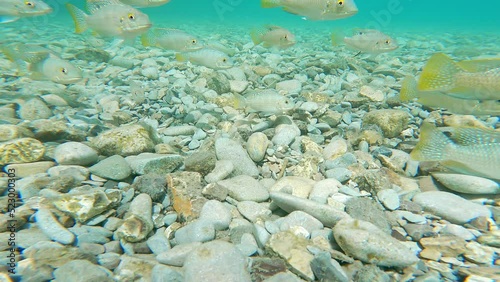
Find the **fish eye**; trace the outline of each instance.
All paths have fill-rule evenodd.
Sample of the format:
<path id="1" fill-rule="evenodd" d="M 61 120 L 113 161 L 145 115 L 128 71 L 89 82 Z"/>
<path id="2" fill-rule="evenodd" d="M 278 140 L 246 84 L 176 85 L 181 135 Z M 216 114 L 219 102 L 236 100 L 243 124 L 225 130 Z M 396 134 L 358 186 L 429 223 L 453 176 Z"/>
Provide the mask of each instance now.
<path id="1" fill-rule="evenodd" d="M 68 72 L 68 70 L 67 69 L 63 67 L 63 68 L 60 69 L 60 70 L 63 74 L 67 74 Z"/>
<path id="2" fill-rule="evenodd" d="M 288 35 L 284 35 L 284 38 L 285 40 L 288 39 Z"/>
<path id="3" fill-rule="evenodd" d="M 35 6 L 35 3 L 28 1 L 26 1 L 24 2 L 26 6 L 33 7 Z"/>
<path id="4" fill-rule="evenodd" d="M 228 59 L 224 58 L 222 60 L 224 63 L 228 61 L 226 60 Z"/>
<path id="5" fill-rule="evenodd" d="M 128 18 L 131 20 L 135 20 L 135 18 L 134 14 L 130 13 L 129 15 L 128 13 Z"/>
<path id="6" fill-rule="evenodd" d="M 196 44 L 197 42 L 198 41 L 194 39 L 191 41 L 192 44 Z"/>
<path id="7" fill-rule="evenodd" d="M 386 44 L 390 44 L 390 40 L 386 40 L 385 42 Z"/>
<path id="8" fill-rule="evenodd" d="M 338 3 L 339 6 L 343 6 L 344 5 L 344 1 L 343 0 L 339 0 Z"/>

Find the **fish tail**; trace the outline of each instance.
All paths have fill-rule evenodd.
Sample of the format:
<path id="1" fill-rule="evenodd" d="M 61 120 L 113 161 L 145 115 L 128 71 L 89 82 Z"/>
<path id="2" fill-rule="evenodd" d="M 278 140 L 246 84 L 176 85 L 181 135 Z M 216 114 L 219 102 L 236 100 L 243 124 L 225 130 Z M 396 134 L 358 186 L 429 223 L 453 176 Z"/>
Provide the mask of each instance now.
<path id="1" fill-rule="evenodd" d="M 449 57 L 442 53 L 437 53 L 432 56 L 424 67 L 418 84 L 418 90 L 423 91 L 449 90 L 454 88 L 455 81 L 454 76 L 458 73 L 464 71 L 462 68 Z"/>
<path id="2" fill-rule="evenodd" d="M 142 45 L 146 47 L 151 46 L 155 46 L 156 44 L 156 40 L 155 33 L 151 30 L 149 30 L 149 31 L 141 35 L 141 41 Z"/>
<path id="3" fill-rule="evenodd" d="M 176 60 L 180 62 L 184 62 L 188 60 L 187 59 L 186 56 L 181 53 L 176 53 L 175 56 Z"/>
<path id="4" fill-rule="evenodd" d="M 343 37 L 341 33 L 342 32 L 337 31 L 333 31 L 335 32 L 332 32 L 331 37 L 332 45 L 335 46 L 340 46 L 343 41 Z"/>
<path id="5" fill-rule="evenodd" d="M 233 93 L 234 99 L 235 97 L 234 104 L 235 109 L 241 109 L 246 107 L 246 101 L 245 97 L 239 94 L 235 93 Z"/>
<path id="6" fill-rule="evenodd" d="M 257 45 L 261 43 L 262 43 L 262 29 L 258 28 L 254 28 L 250 33 L 251 38 L 254 44 Z"/>
<path id="7" fill-rule="evenodd" d="M 0 49 L 4 54 L 10 61 L 15 61 L 19 59 L 19 54 L 10 46 L 1 45 Z"/>
<path id="8" fill-rule="evenodd" d="M 417 82 L 414 77 L 410 76 L 408 76 L 403 80 L 400 95 L 400 100 L 403 102 L 407 102 L 412 100 L 418 97 Z"/>
<path id="9" fill-rule="evenodd" d="M 450 139 L 434 125 L 430 123 L 423 123 L 420 130 L 420 139 L 418 143 L 410 155 L 413 160 L 424 161 L 439 161 L 446 160 L 446 147 L 454 144 L 451 139 Z"/>
<path id="10" fill-rule="evenodd" d="M 280 0 L 261 0 L 261 7 L 264 8 L 270 8 L 279 7 L 281 5 Z"/>
<path id="11" fill-rule="evenodd" d="M 77 33 L 81 33 L 87 30 L 88 28 L 87 22 L 86 20 L 87 16 L 84 12 L 73 5 L 68 3 L 67 2 L 66 6 L 75 24 L 75 32 Z"/>

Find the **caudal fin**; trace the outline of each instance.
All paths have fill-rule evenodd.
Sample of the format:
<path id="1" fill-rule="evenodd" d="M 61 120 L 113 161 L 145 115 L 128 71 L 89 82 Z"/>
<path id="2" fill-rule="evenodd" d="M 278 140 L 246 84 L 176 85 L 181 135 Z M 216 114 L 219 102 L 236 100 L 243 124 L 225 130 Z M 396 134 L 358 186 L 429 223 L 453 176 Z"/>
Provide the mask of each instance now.
<path id="1" fill-rule="evenodd" d="M 187 59 L 186 56 L 181 53 L 176 53 L 175 56 L 176 60 L 180 62 L 184 62 L 188 60 Z"/>
<path id="2" fill-rule="evenodd" d="M 281 1 L 279 0 L 261 0 L 261 7 L 264 8 L 272 8 L 281 6 Z"/>
<path id="3" fill-rule="evenodd" d="M 413 160 L 424 161 L 442 161 L 447 159 L 445 147 L 453 145 L 453 142 L 442 132 L 438 129 L 431 123 L 423 123 L 420 130 L 420 139 L 413 151 L 411 152 L 410 156 Z"/>
<path id="4" fill-rule="evenodd" d="M 66 6 L 75 24 L 75 32 L 78 33 L 82 33 L 88 29 L 87 21 L 86 20 L 87 16 L 84 12 L 73 5 L 68 3 L 67 2 Z"/>
<path id="5" fill-rule="evenodd" d="M 262 43 L 262 36 L 265 31 L 263 28 L 255 28 L 250 31 L 250 35 L 252 40 L 255 45 Z"/>
<path id="6" fill-rule="evenodd" d="M 150 30 L 147 32 L 142 34 L 141 37 L 141 41 L 142 45 L 146 47 L 151 46 L 155 46 L 156 44 L 156 33 L 155 33 L 151 30 Z"/>
<path id="7" fill-rule="evenodd" d="M 418 94 L 417 86 L 417 82 L 415 78 L 411 76 L 406 76 L 403 81 L 400 92 L 400 100 L 403 102 L 407 102 L 417 98 Z"/>
<path id="8" fill-rule="evenodd" d="M 418 90 L 423 91 L 445 91 L 453 89 L 455 85 L 455 80 L 454 78 L 456 74 L 465 71 L 449 57 L 442 53 L 437 53 L 432 56 L 424 67 L 418 83 Z"/>

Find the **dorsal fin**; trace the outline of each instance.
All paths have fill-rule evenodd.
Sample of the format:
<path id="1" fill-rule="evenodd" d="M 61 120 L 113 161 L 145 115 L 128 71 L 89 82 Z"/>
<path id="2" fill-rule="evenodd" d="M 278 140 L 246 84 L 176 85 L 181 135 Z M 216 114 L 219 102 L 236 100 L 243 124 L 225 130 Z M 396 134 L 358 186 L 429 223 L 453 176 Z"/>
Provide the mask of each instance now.
<path id="1" fill-rule="evenodd" d="M 95 12 L 105 6 L 112 4 L 118 4 L 122 5 L 124 4 L 117 0 L 86 0 L 86 7 L 87 11 L 91 14 L 95 13 Z"/>

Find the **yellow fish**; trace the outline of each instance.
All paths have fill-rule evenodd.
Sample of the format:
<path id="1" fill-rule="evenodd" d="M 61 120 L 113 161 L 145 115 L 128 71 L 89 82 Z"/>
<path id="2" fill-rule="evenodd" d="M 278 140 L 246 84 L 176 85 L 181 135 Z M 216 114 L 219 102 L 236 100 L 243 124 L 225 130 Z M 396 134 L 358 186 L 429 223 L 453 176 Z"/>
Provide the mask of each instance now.
<path id="1" fill-rule="evenodd" d="M 287 12 L 305 17 L 306 19 L 313 20 L 333 20 L 350 17 L 356 14 L 358 10 L 354 0 L 261 0 L 261 7 L 266 8 L 282 7 Z"/>
<path id="2" fill-rule="evenodd" d="M 296 43 L 294 35 L 288 30 L 278 26 L 270 25 L 265 26 L 265 27 L 252 30 L 250 33 L 253 42 L 256 45 L 263 43 L 263 46 L 267 48 L 271 47 L 275 47 L 280 49 L 284 49 L 292 46 Z"/>
<path id="3" fill-rule="evenodd" d="M 15 21 L 23 17 L 30 17 L 43 15 L 51 13 L 53 11 L 51 7 L 44 2 L 40 0 L 0 0 L 0 23 L 6 23 Z"/>
<path id="4" fill-rule="evenodd" d="M 479 176 L 493 179 L 500 180 L 500 132 L 492 129 L 477 128 L 471 127 L 455 127 L 449 128 L 444 132 L 429 123 L 424 123 L 421 128 L 420 135 L 420 140 L 410 155 L 412 159 L 420 161 L 435 161 L 452 170 L 460 173 Z"/>
<path id="5" fill-rule="evenodd" d="M 90 15 L 86 14 L 75 6 L 67 3 L 66 6 L 74 21 L 76 33 L 82 33 L 91 28 L 95 33 L 105 37 L 116 37 L 124 39 L 132 39 L 148 30 L 152 25 L 147 15 L 132 7 L 121 3 L 116 0 L 105 0 L 103 1 L 87 0 L 87 8 L 90 12 Z"/>
<path id="6" fill-rule="evenodd" d="M 500 58 L 487 60 L 474 60 L 464 61 L 457 63 L 443 53 L 437 53 L 432 56 L 424 67 L 418 83 L 418 91 L 440 91 L 452 96 L 463 99 L 482 100 L 500 100 Z"/>
<path id="7" fill-rule="evenodd" d="M 192 51 L 200 49 L 203 47 L 199 40 L 194 36 L 187 33 L 181 30 L 175 29 L 171 29 L 157 28 L 159 29 L 150 30 L 146 33 L 142 34 L 141 39 L 143 46 L 153 46 L 176 51 L 181 52 Z"/>
<path id="8" fill-rule="evenodd" d="M 486 100 L 486 101 L 462 99 L 447 95 L 437 91 L 418 91 L 417 86 L 417 82 L 414 77 L 408 76 L 403 80 L 400 95 L 401 101 L 406 102 L 414 100 L 419 103 L 428 107 L 435 108 L 445 108 L 452 113 L 464 115 L 474 115 L 478 116 L 483 115 L 500 115 L 500 102 L 496 100 Z"/>
<path id="9" fill-rule="evenodd" d="M 234 64 L 232 59 L 225 53 L 214 49 L 205 48 L 191 52 L 181 53 L 176 53 L 176 60 L 181 62 L 186 61 L 199 65 L 214 69 L 227 69 L 233 67 Z"/>
<path id="10" fill-rule="evenodd" d="M 398 44 L 394 39 L 387 35 L 377 30 L 367 29 L 360 29 L 355 31 L 354 35 L 350 37 L 345 37 L 343 40 L 347 46 L 348 46 L 359 51 L 374 54 L 378 54 L 393 51 L 398 48 Z M 335 35 L 332 35 L 332 40 L 335 46 L 336 41 Z"/>
<path id="11" fill-rule="evenodd" d="M 29 63 L 28 71 L 31 72 L 31 78 L 35 80 L 48 80 L 62 84 L 71 84 L 79 82 L 83 78 L 81 70 L 69 62 L 61 58 L 48 49 L 35 45 L 19 44 L 7 47 L 3 46 L 2 50 L 9 59 L 17 63 L 22 73 L 23 72 L 24 62 Z"/>
<path id="12" fill-rule="evenodd" d="M 125 4 L 130 5 L 134 7 L 155 7 L 160 6 L 166 4 L 170 2 L 170 0 L 121 0 L 119 1 Z"/>

